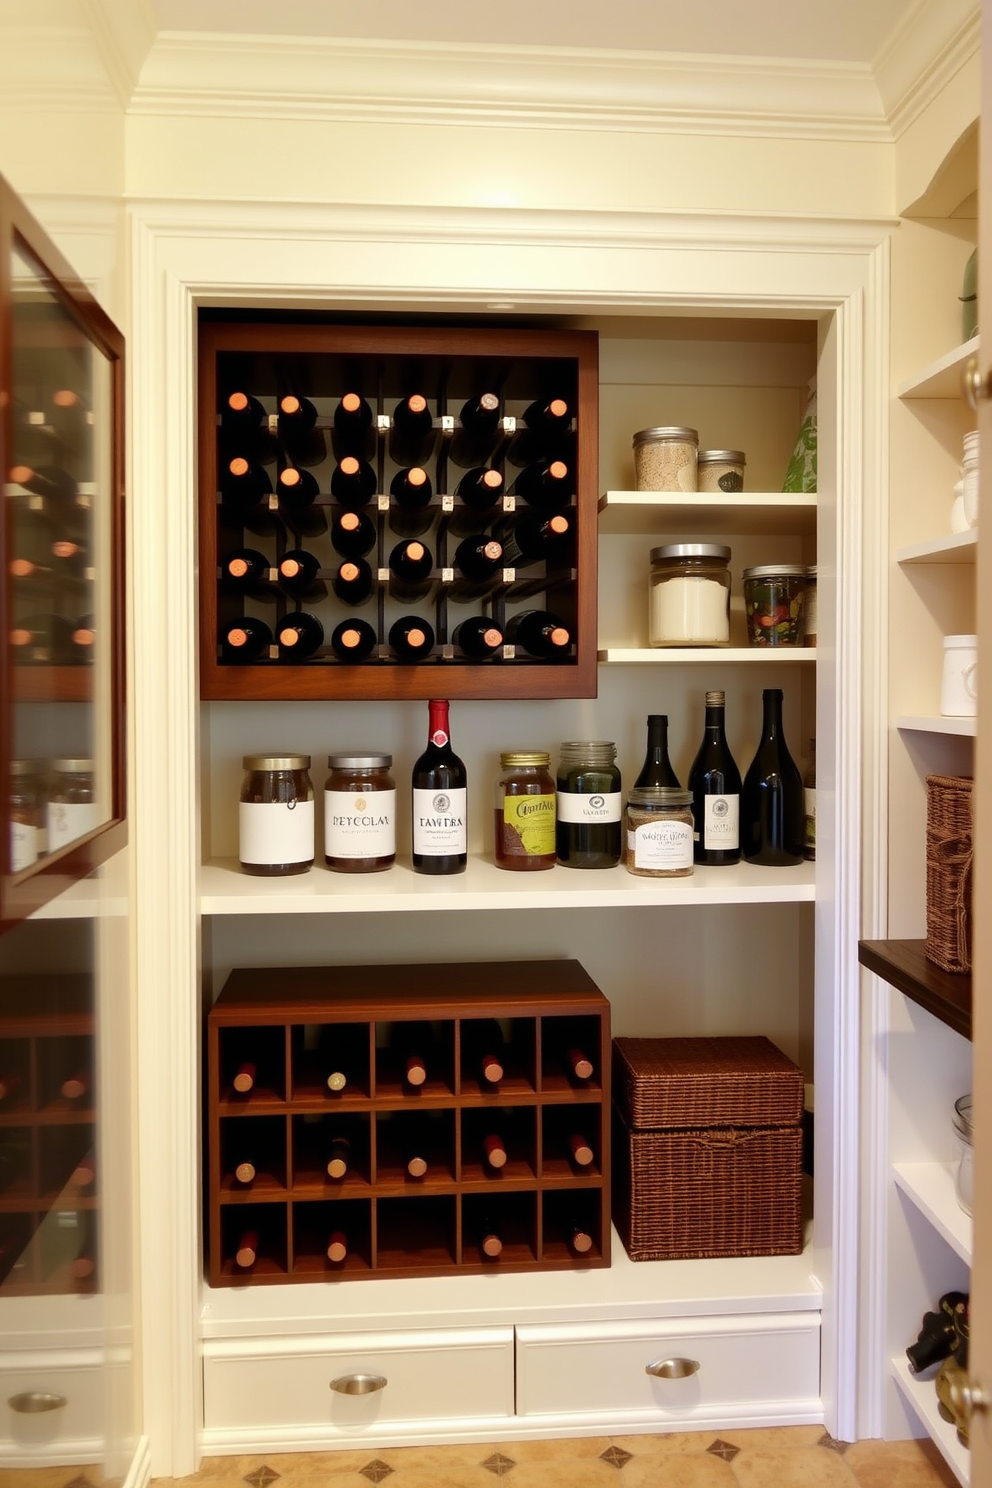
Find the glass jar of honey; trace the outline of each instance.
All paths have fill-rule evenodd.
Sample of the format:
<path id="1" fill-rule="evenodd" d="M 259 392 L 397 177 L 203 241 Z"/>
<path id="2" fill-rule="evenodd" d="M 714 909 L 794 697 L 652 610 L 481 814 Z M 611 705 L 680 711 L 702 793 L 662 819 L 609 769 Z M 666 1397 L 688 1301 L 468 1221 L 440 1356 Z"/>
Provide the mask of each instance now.
<path id="1" fill-rule="evenodd" d="M 396 854 L 396 787 L 390 771 L 393 756 L 387 753 L 343 752 L 328 755 L 329 774 L 324 787 L 324 828 L 325 862 L 334 872 L 361 873 L 382 871 L 394 865 Z"/>
<path id="2" fill-rule="evenodd" d="M 243 757 L 244 775 L 239 804 L 239 859 L 243 872 L 257 876 L 284 876 L 306 872 L 312 867 L 314 859 L 314 799 L 312 782 L 309 774 L 310 756 L 300 754 L 283 756 L 247 755 Z"/>
<path id="3" fill-rule="evenodd" d="M 494 810 L 494 860 L 497 867 L 517 871 L 529 871 L 553 868 L 556 861 L 556 785 L 549 771 L 549 753 L 514 751 L 502 753 L 500 759 L 502 772 L 496 782 Z"/>

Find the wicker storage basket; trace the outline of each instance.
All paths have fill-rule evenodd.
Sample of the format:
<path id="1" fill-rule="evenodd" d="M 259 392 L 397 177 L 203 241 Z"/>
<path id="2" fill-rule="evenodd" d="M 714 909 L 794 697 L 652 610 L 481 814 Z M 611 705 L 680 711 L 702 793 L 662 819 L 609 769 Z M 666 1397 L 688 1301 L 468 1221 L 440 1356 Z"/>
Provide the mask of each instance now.
<path id="1" fill-rule="evenodd" d="M 632 1261 L 800 1253 L 803 1246 L 802 1187 L 802 1113 L 804 1088 L 802 1071 L 766 1038 L 702 1038 L 694 1039 L 614 1039 L 613 1220 Z"/>
<path id="2" fill-rule="evenodd" d="M 926 777 L 927 799 L 926 830 L 926 928 L 925 954 L 928 959 L 948 972 L 965 973 L 971 970 L 972 900 L 972 782 L 971 778 L 930 775 Z"/>

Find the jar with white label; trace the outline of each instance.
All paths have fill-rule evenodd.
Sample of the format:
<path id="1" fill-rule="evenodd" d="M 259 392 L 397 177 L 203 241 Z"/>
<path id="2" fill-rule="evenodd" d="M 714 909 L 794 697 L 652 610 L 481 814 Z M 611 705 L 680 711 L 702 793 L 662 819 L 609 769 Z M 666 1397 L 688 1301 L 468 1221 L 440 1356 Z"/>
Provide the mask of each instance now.
<path id="1" fill-rule="evenodd" d="M 715 646 L 728 645 L 730 636 L 730 547 L 721 544 L 701 542 L 677 542 L 653 548 L 650 553 L 651 565 L 649 599 L 649 644 L 656 647 Z"/>
<path id="2" fill-rule="evenodd" d="M 710 449 L 698 451 L 697 460 L 697 490 L 702 493 L 738 493 L 744 490 L 745 452 L 736 450 Z"/>
<path id="3" fill-rule="evenodd" d="M 620 863 L 622 848 L 622 804 L 620 771 L 616 763 L 616 743 L 604 741 L 568 741 L 561 744 L 556 780 L 556 858 L 561 865 L 577 868 L 610 868 Z"/>
<path id="4" fill-rule="evenodd" d="M 48 851 L 54 853 L 86 836 L 98 826 L 92 759 L 81 758 L 63 758 L 52 760 L 52 776 L 46 811 Z"/>
<path id="5" fill-rule="evenodd" d="M 382 871 L 394 865 L 396 854 L 396 787 L 390 771 L 392 754 L 347 752 L 328 755 L 329 774 L 325 783 L 324 802 L 325 863 L 336 872 L 361 873 Z"/>
<path id="6" fill-rule="evenodd" d="M 35 863 L 44 851 L 45 826 L 42 791 L 41 766 L 36 760 L 13 760 L 10 766 L 10 788 L 9 792 L 10 822 L 10 871 L 15 874 L 24 871 Z"/>
<path id="7" fill-rule="evenodd" d="M 239 804 L 239 861 L 244 872 L 258 876 L 283 876 L 307 872 L 314 863 L 314 795 L 310 773 L 310 756 L 300 754 L 283 756 L 247 755 L 243 758 L 244 775 Z"/>
<path id="8" fill-rule="evenodd" d="M 694 872 L 694 834 L 691 792 L 664 786 L 635 787 L 630 790 L 627 804 L 624 860 L 627 871 L 634 875 L 661 878 L 688 876 Z"/>

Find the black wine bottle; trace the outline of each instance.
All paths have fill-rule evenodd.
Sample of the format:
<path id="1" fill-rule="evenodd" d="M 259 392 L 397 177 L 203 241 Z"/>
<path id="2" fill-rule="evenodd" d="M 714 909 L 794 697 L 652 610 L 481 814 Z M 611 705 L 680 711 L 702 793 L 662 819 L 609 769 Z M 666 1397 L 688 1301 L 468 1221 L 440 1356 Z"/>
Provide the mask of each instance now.
<path id="1" fill-rule="evenodd" d="M 504 1243 L 499 1222 L 492 1214 L 484 1213 L 479 1215 L 475 1228 L 481 1253 L 488 1259 L 498 1259 L 503 1250 Z"/>
<path id="2" fill-rule="evenodd" d="M 548 563 L 566 563 L 572 559 L 574 551 L 574 535 L 572 518 L 560 513 L 545 517 L 542 513 L 524 511 L 514 519 L 513 524 L 500 532 L 504 545 L 504 564 L 510 567 L 526 567 L 541 561 Z"/>
<path id="3" fill-rule="evenodd" d="M 488 659 L 498 652 L 504 643 L 503 630 L 488 616 L 472 616 L 458 623 L 452 635 L 452 641 L 465 655 L 474 659 Z"/>
<path id="4" fill-rule="evenodd" d="M 14 663 L 32 665 L 42 664 L 68 664 L 74 659 L 71 636 L 73 627 L 71 622 L 61 615 L 50 613 L 37 613 L 17 619 L 8 634 Z"/>
<path id="5" fill-rule="evenodd" d="M 433 581 L 431 577 L 434 565 L 433 555 L 429 549 L 417 539 L 407 539 L 396 545 L 390 554 L 388 564 L 390 572 L 389 588 L 391 596 L 405 602 L 415 602 L 425 597 L 430 591 Z"/>
<path id="6" fill-rule="evenodd" d="M 321 566 L 319 558 L 313 553 L 303 549 L 291 549 L 285 553 L 278 566 L 278 583 L 283 592 L 296 599 L 319 600 L 327 594 L 326 585 L 321 576 Z"/>
<path id="7" fill-rule="evenodd" d="M 538 610 L 531 610 L 518 613 L 511 618 L 507 627 L 507 638 L 509 642 L 521 648 L 529 655 L 542 660 L 564 660 L 569 657 L 572 639 L 570 629 L 554 613 Z"/>
<path id="8" fill-rule="evenodd" d="M 503 1030 L 499 1022 L 492 1018 L 465 1020 L 460 1024 L 463 1074 L 467 1077 L 477 1079 L 483 1088 L 499 1085 L 507 1072 L 507 1052 Z"/>
<path id="9" fill-rule="evenodd" d="M 8 571 L 11 577 L 18 580 L 49 579 L 53 578 L 52 536 L 58 529 L 40 516 L 34 520 L 16 523 L 11 542 L 12 555 L 8 561 Z"/>
<path id="10" fill-rule="evenodd" d="M 232 662 L 246 663 L 268 655 L 269 649 L 273 644 L 273 635 L 268 625 L 253 616 L 246 616 L 221 627 L 220 642 L 223 659 Z"/>
<path id="11" fill-rule="evenodd" d="M 518 422 L 518 427 L 510 445 L 509 458 L 514 465 L 525 465 L 560 448 L 568 438 L 571 421 L 571 410 L 567 400 L 559 396 L 534 400 L 525 410 Z"/>
<path id="12" fill-rule="evenodd" d="M 309 470 L 288 464 L 279 473 L 276 486 L 280 512 L 290 523 L 306 518 L 313 519 L 319 510 L 313 507 L 320 493 L 317 480 Z"/>
<path id="13" fill-rule="evenodd" d="M 250 548 L 238 548 L 225 554 L 220 563 L 220 585 L 229 593 L 275 597 L 275 590 L 270 583 L 270 563 L 263 553 Z"/>
<path id="14" fill-rule="evenodd" d="M 427 531 L 432 524 L 435 513 L 430 507 L 434 487 L 427 472 L 421 465 L 398 470 L 390 484 L 391 505 L 389 515 L 389 523 L 394 532 L 407 536 L 417 536 Z"/>
<path id="15" fill-rule="evenodd" d="M 463 872 L 467 864 L 467 778 L 464 764 L 452 749 L 449 730 L 449 705 L 447 700 L 429 700 L 429 721 L 427 746 L 415 764 L 412 771 L 413 868 L 415 872 L 432 875 L 448 875 Z"/>
<path id="16" fill-rule="evenodd" d="M 339 660 L 345 662 L 358 662 L 363 660 L 374 652 L 377 644 L 377 635 L 374 627 L 364 620 L 358 618 L 345 620 L 336 626 L 331 635 L 330 644 L 332 654 Z"/>
<path id="17" fill-rule="evenodd" d="M 680 782 L 671 764 L 668 749 L 668 715 L 650 714 L 647 719 L 647 746 L 643 765 L 634 786 L 661 786 L 679 788 Z"/>
<path id="18" fill-rule="evenodd" d="M 333 512 L 330 530 L 331 543 L 338 554 L 345 558 L 365 557 L 375 546 L 377 538 L 375 525 L 366 512 L 354 510 L 346 510 Z"/>
<path id="19" fill-rule="evenodd" d="M 491 467 L 479 466 L 473 468 L 458 482 L 454 494 L 461 503 L 461 507 L 456 506 L 449 519 L 449 531 L 456 535 L 472 533 L 489 524 L 499 515 L 504 483 L 502 473 Z"/>
<path id="20" fill-rule="evenodd" d="M 524 468 L 517 477 L 511 488 L 511 493 L 542 512 L 555 513 L 568 506 L 574 492 L 572 473 L 565 461 L 556 458 L 539 460 Z"/>
<path id="21" fill-rule="evenodd" d="M 398 465 L 410 465 L 419 463 L 429 458 L 435 442 L 433 419 L 426 399 L 422 394 L 414 393 L 397 404 L 393 412 L 388 444 L 390 459 Z"/>
<path id="22" fill-rule="evenodd" d="M 59 443 L 44 411 L 31 408 L 19 398 L 11 400 L 12 426 L 11 449 L 14 464 L 32 467 L 54 463 L 65 458 L 66 448 Z"/>
<path id="23" fill-rule="evenodd" d="M 263 465 L 242 455 L 237 455 L 221 466 L 219 477 L 222 499 L 235 515 L 241 515 L 259 506 L 272 491 L 271 481 Z"/>
<path id="24" fill-rule="evenodd" d="M 276 447 L 269 430 L 268 417 L 262 404 L 255 398 L 242 390 L 235 390 L 226 397 L 221 406 L 221 446 L 232 455 L 239 453 L 247 454 L 264 463 L 270 463 L 276 457 Z"/>
<path id="25" fill-rule="evenodd" d="M 403 615 L 393 622 L 388 633 L 388 642 L 390 650 L 397 660 L 406 663 L 422 660 L 432 653 L 435 643 L 435 633 L 431 624 L 425 619 L 416 615 Z"/>
<path id="26" fill-rule="evenodd" d="M 292 393 L 279 398 L 277 417 L 277 433 L 284 450 L 291 458 L 294 465 L 310 466 L 320 464 L 326 457 L 326 443 L 323 430 L 316 428 L 317 408 L 310 400 Z"/>
<path id="27" fill-rule="evenodd" d="M 74 501 L 78 496 L 78 488 L 76 480 L 64 470 L 54 465 L 40 465 L 14 464 L 9 471 L 9 481 L 32 494 L 45 498 L 55 503 Z"/>
<path id="28" fill-rule="evenodd" d="M 691 767 L 687 783 L 693 797 L 692 806 L 694 822 L 694 862 L 707 865 L 728 865 L 740 862 L 741 850 L 740 826 L 741 776 L 727 742 L 725 731 L 725 695 L 723 691 L 707 691 L 705 697 L 705 721 L 703 738 Z"/>
<path id="29" fill-rule="evenodd" d="M 344 394 L 334 410 L 333 419 L 332 444 L 336 458 L 340 460 L 346 455 L 368 458 L 375 449 L 375 435 L 373 410 L 367 400 L 359 392 L 351 391 Z"/>
<path id="30" fill-rule="evenodd" d="M 93 614 L 84 614 L 74 623 L 71 634 L 72 660 L 75 664 L 89 664 L 93 663 L 96 638 L 96 629 L 95 618 Z"/>
<path id="31" fill-rule="evenodd" d="M 78 458 L 86 459 L 92 446 L 93 414 L 85 397 L 75 389 L 64 387 L 55 390 L 52 394 L 47 412 L 49 423 L 58 442 L 73 455 Z"/>
<path id="32" fill-rule="evenodd" d="M 345 559 L 337 568 L 332 578 L 332 588 L 335 595 L 341 602 L 353 607 L 361 606 L 372 598 L 375 585 L 375 576 L 369 563 L 363 558 Z"/>
<path id="33" fill-rule="evenodd" d="M 356 456 L 349 454 L 343 457 L 332 473 L 330 487 L 331 495 L 343 506 L 354 509 L 367 505 L 377 490 L 377 479 L 374 469 L 368 462 L 361 460 Z"/>
<path id="34" fill-rule="evenodd" d="M 485 392 L 480 395 L 468 398 L 460 409 L 459 424 L 452 438 L 449 454 L 452 461 L 462 468 L 478 464 L 490 454 L 498 437 L 500 414 L 500 398 L 495 392 Z"/>
<path id="35" fill-rule="evenodd" d="M 762 734 L 754 757 L 745 775 L 740 797 L 740 838 L 742 855 L 746 861 L 767 866 L 789 866 L 803 862 L 804 842 L 804 795 L 801 775 L 787 748 L 782 725 L 782 689 L 764 689 L 763 694 L 763 719 Z"/>
<path id="36" fill-rule="evenodd" d="M 448 598 L 457 603 L 467 602 L 492 592 L 502 582 L 503 556 L 502 543 L 482 533 L 465 538 L 459 543 L 453 555 L 454 579 L 447 589 Z"/>
<path id="37" fill-rule="evenodd" d="M 345 1177 L 349 1168 L 351 1157 L 351 1146 L 346 1138 L 339 1136 L 331 1140 L 327 1149 L 326 1160 L 326 1170 L 329 1177 L 335 1180 L 339 1181 Z"/>
<path id="38" fill-rule="evenodd" d="M 312 655 L 322 646 L 324 639 L 323 627 L 318 618 L 307 612 L 300 611 L 287 615 L 278 627 L 276 639 L 278 650 L 278 659 L 284 662 L 299 662 Z"/>

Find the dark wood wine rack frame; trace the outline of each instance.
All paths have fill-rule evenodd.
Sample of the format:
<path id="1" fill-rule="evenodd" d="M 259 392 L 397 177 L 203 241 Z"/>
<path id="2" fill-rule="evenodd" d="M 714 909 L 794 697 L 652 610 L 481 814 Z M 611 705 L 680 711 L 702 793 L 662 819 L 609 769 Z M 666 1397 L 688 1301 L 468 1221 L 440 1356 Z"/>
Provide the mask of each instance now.
<path id="1" fill-rule="evenodd" d="M 206 320 L 199 327 L 199 531 L 201 696 L 206 699 L 550 698 L 596 696 L 597 678 L 598 341 L 596 333 L 475 328 L 236 323 Z M 533 565 L 474 605 L 448 603 L 442 563 L 435 566 L 431 596 L 402 608 L 429 619 L 438 638 L 431 656 L 406 664 L 389 655 L 383 584 L 368 609 L 353 611 L 333 600 L 320 602 L 317 613 L 338 622 L 352 613 L 368 618 L 377 630 L 377 649 L 362 663 L 337 661 L 326 643 L 314 657 L 293 665 L 271 657 L 245 664 L 223 661 L 218 644 L 219 625 L 246 612 L 243 603 L 226 595 L 218 584 L 221 547 L 258 546 L 257 538 L 233 525 L 221 507 L 218 491 L 218 404 L 230 392 L 234 367 L 239 371 L 238 386 L 258 399 L 273 420 L 279 393 L 289 389 L 330 406 L 358 382 L 378 416 L 387 416 L 410 391 L 421 390 L 432 402 L 436 426 L 452 415 L 455 429 L 464 399 L 495 383 L 501 390 L 501 414 L 518 418 L 529 400 L 561 393 L 563 382 L 577 410 L 573 422 L 577 466 L 574 510 L 577 532 L 574 559 L 568 567 Z M 517 610 L 526 601 L 561 615 L 576 637 L 567 658 L 546 663 L 507 646 L 488 661 L 463 656 L 449 638 L 459 620 L 484 609 L 501 619 L 508 604 Z M 439 434 L 435 453 L 428 462 L 438 514 L 426 541 L 448 563 L 457 539 L 449 535 L 442 500 L 464 472 L 447 461 L 447 439 Z M 401 539 L 388 526 L 388 501 L 380 494 L 365 509 L 376 522 L 378 567 L 385 568 L 391 546 Z M 388 493 L 392 472 L 385 435 L 378 436 L 375 456 L 379 493 Z M 305 536 L 277 521 L 275 563 L 284 548 L 307 544 Z M 279 597 L 276 605 L 247 606 L 265 620 L 308 605 Z M 331 458 L 317 472 L 322 492 L 319 502 L 329 512 L 336 504 L 328 493 Z M 504 434 L 489 462 L 502 469 L 511 439 Z M 520 468 L 507 464 L 505 489 Z M 322 412 L 317 426 L 330 427 L 331 416 Z"/>
<path id="2" fill-rule="evenodd" d="M 233 970 L 207 1017 L 207 1143 L 208 1281 L 215 1286 L 596 1267 L 610 1264 L 610 1005 L 577 961 L 539 962 Z M 383 1034 L 409 1020 L 433 1022 L 440 1062 L 419 1091 L 405 1084 Z M 492 1088 L 472 1075 L 463 1045 L 473 1019 L 500 1019 L 510 1052 L 504 1079 Z M 338 1094 L 328 1091 L 305 1047 L 304 1029 L 332 1030 L 352 1056 L 352 1078 Z M 398 1120 L 415 1121 L 421 1112 L 435 1132 L 434 1162 L 422 1179 L 409 1178 L 390 1139 Z M 501 1171 L 486 1170 L 478 1155 L 486 1114 L 498 1110 L 507 1132 L 509 1161 Z M 595 1071 L 587 1081 L 573 1080 L 561 1059 L 563 1039 L 578 1029 Z M 356 1159 L 338 1182 L 324 1174 L 323 1142 L 347 1135 Z M 476 1226 L 485 1205 L 503 1226 L 504 1250 L 496 1260 L 482 1257 Z M 594 1162 L 587 1168 L 574 1168 L 564 1148 L 573 1125 L 593 1146 Z M 243 1231 L 256 1230 L 262 1245 L 254 1266 L 240 1269 L 233 1258 Z M 261 1155 L 252 1184 L 240 1185 L 234 1175 L 234 1154 L 247 1146 Z M 231 1085 L 234 1069 L 249 1056 L 257 1071 L 254 1089 L 240 1096 Z M 337 1228 L 348 1234 L 348 1255 L 339 1264 L 326 1259 L 327 1236 Z M 590 1233 L 594 1245 L 585 1255 L 575 1254 L 567 1236 L 574 1218 Z"/>
<path id="3" fill-rule="evenodd" d="M 8 1163 L 0 1166 L 0 1295 L 11 1296 L 89 1292 L 97 1287 L 96 1237 L 99 1175 L 81 1192 L 71 1182 L 80 1160 L 93 1154 L 96 1130 L 93 996 L 91 979 L 86 975 L 5 977 L 0 997 L 0 1076 L 19 1078 L 15 1090 L 0 1102 L 0 1155 L 7 1153 Z M 60 1079 L 82 1070 L 88 1075 L 88 1088 L 73 1100 L 61 1095 Z M 84 1278 L 73 1274 L 73 1259 L 82 1257 L 91 1269 Z M 80 1240 L 57 1241 L 71 1229 Z M 18 1145 L 26 1157 L 22 1167 L 15 1161 Z"/>

